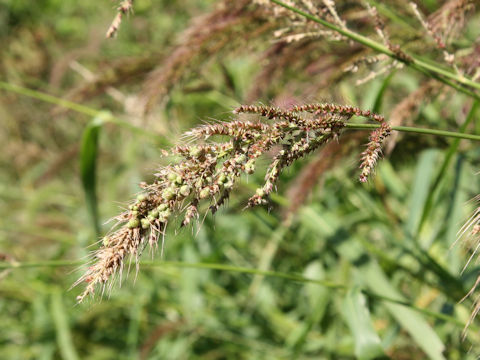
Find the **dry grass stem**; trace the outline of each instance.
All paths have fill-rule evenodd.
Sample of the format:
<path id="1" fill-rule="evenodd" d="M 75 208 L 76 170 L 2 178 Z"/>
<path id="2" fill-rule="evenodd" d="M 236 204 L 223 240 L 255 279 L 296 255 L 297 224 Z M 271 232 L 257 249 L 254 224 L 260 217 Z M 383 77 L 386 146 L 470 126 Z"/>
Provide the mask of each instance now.
<path id="1" fill-rule="evenodd" d="M 109 38 L 113 38 L 117 33 L 122 21 L 124 15 L 129 13 L 133 11 L 133 0 L 123 0 L 120 4 L 117 9 L 117 14 L 111 24 L 108 30 L 107 29 L 106 37 Z"/>

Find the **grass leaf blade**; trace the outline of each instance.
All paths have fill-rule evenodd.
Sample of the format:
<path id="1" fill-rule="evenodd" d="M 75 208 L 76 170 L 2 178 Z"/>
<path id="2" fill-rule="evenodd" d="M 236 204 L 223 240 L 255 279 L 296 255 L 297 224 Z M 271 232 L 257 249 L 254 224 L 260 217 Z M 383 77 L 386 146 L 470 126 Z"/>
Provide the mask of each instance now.
<path id="1" fill-rule="evenodd" d="M 98 214 L 98 209 L 96 187 L 96 173 L 98 150 L 98 139 L 101 128 L 105 120 L 105 116 L 100 115 L 96 117 L 88 124 L 83 133 L 82 137 L 80 153 L 80 166 L 81 178 L 88 212 L 96 235 L 99 236 L 100 232 L 100 228 Z"/>
<path id="2" fill-rule="evenodd" d="M 68 360 L 75 360 L 79 359 L 72 341 L 72 334 L 71 334 L 68 322 L 68 316 L 62 301 L 62 295 L 59 290 L 55 290 L 51 297 L 51 312 L 56 331 L 57 341 L 60 353 L 63 359 Z"/>
<path id="3" fill-rule="evenodd" d="M 361 292 L 359 288 L 355 288 L 348 291 L 345 297 L 342 309 L 343 316 L 349 327 L 355 342 L 355 354 L 358 359 L 363 360 L 376 359 L 385 355 L 382 347 L 380 338 L 373 327 L 366 301 L 365 295 Z"/>

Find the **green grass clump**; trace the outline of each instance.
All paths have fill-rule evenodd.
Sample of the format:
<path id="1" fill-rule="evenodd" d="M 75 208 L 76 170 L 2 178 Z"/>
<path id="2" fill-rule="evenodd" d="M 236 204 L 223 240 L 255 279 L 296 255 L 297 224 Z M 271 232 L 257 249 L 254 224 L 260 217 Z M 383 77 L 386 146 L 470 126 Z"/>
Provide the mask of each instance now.
<path id="1" fill-rule="evenodd" d="M 478 81 L 476 37 L 480 34 L 478 7 L 471 0 L 427 1 L 414 6 L 404 2 L 312 1 L 158 1 L 117 1 L 118 13 L 110 30 L 115 39 L 103 39 L 116 12 L 111 2 L 86 0 L 80 3 L 7 1 L 0 8 L 1 70 L 0 127 L 0 284 L 2 319 L 0 358 L 10 359 L 237 359 L 381 359 L 475 359 L 480 351 L 475 295 L 460 301 L 475 284 L 479 270 L 474 261 L 464 268 L 477 246 L 476 237 L 464 236 L 467 246 L 452 246 L 459 235 L 478 232 L 478 210 L 471 200 L 478 192 Z M 76 297 L 85 290 L 97 293 L 78 305 Z M 81 277 L 81 285 L 67 291 Z"/>

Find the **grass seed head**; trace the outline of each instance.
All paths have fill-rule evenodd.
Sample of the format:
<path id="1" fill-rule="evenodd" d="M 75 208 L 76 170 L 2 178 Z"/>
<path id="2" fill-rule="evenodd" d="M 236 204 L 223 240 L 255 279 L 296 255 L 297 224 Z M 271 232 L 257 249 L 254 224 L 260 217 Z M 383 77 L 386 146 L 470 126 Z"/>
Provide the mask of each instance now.
<path id="1" fill-rule="evenodd" d="M 372 170 L 380 153 L 381 144 L 390 131 L 382 116 L 356 107 L 331 104 L 307 104 L 286 110 L 270 106 L 243 105 L 234 110 L 234 114 L 250 114 L 266 118 L 266 121 L 238 119 L 232 121 L 204 125 L 191 130 L 185 135 L 194 139 L 193 143 L 178 145 L 169 152 L 179 160 L 158 170 L 155 182 L 141 186 L 144 190 L 126 211 L 115 218 L 120 224 L 118 229 L 105 237 L 102 246 L 94 255 L 94 263 L 76 283 L 86 281 L 88 285 L 78 299 L 79 303 L 88 295 L 94 293 L 96 285 L 104 285 L 117 274 L 120 276 L 129 257 L 138 261 L 145 244 L 156 248 L 159 239 L 164 237 L 167 224 L 172 216 L 183 217 L 182 226 L 188 225 L 199 216 L 199 205 L 203 202 L 210 202 L 207 212 L 215 213 L 221 205 L 225 203 L 238 179 L 244 174 L 252 174 L 255 170 L 255 162 L 258 157 L 280 147 L 267 170 L 264 183 L 248 201 L 248 207 L 267 203 L 269 194 L 273 191 L 282 172 L 296 160 L 309 154 L 333 139 L 337 139 L 348 120 L 356 114 L 381 123 L 381 127 L 372 132 L 369 145 L 363 155 L 361 179 L 366 178 Z M 228 141 L 216 142 L 214 136 L 228 137 Z"/>

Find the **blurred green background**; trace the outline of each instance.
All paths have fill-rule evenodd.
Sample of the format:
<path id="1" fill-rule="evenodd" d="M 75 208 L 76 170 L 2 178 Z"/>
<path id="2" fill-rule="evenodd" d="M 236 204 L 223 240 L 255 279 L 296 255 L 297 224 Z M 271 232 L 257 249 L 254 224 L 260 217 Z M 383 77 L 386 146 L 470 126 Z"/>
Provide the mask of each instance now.
<path id="1" fill-rule="evenodd" d="M 396 359 L 475 359 L 480 353 L 480 338 L 476 321 L 462 342 L 461 332 L 469 317 L 472 299 L 459 303 L 475 281 L 479 268 L 474 264 L 460 273 L 469 256 L 461 246 L 451 247 L 457 232 L 476 206 L 469 200 L 478 193 L 479 149 L 474 142 L 462 141 L 456 149 L 452 140 L 422 136 L 403 136 L 390 156 L 380 162 L 375 178 L 365 185 L 358 182 L 356 168 L 363 145 L 351 148 L 338 162 L 313 177 L 312 193 L 291 212 L 292 194 L 303 187 L 298 175 L 323 158 L 315 154 L 294 164 L 283 176 L 270 206 L 242 212 L 248 198 L 263 179 L 262 168 L 239 185 L 227 207 L 193 227 L 180 229 L 179 223 L 169 227 L 163 258 L 146 250 L 137 276 L 134 266 L 122 284 L 106 290 L 105 295 L 76 306 L 76 298 L 83 285 L 68 290 L 82 272 L 84 258 L 98 246 L 82 182 L 81 164 L 82 146 L 89 146 L 96 164 L 96 190 L 101 234 L 105 234 L 113 224 L 108 222 L 139 189 L 138 182 L 151 181 L 156 167 L 162 163 L 161 151 L 176 143 L 182 132 L 209 119 L 229 120 L 234 105 L 245 102 L 262 64 L 258 56 L 273 43 L 268 35 L 245 51 L 229 51 L 189 64 L 188 74 L 147 117 L 138 117 L 132 107 L 148 72 L 168 60 L 193 18 L 212 11 L 215 1 L 135 1 L 135 12 L 123 21 L 117 39 L 104 39 L 104 34 L 115 14 L 114 1 L 4 0 L 0 2 L 0 81 L 0 269 L 0 359 L 370 359 L 382 357 Z M 315 93 L 295 95 L 304 101 L 326 99 L 380 110 L 388 116 L 395 103 L 423 84 L 417 73 L 405 69 L 356 88 L 351 76 L 344 76 Z M 420 126 L 455 130 L 464 121 L 473 104 L 466 96 L 451 93 L 425 101 L 413 120 Z M 305 89 L 311 78 L 285 63 L 285 70 L 256 101 L 272 102 L 292 89 Z M 17 85 L 61 98 L 66 97 L 86 108 L 68 111 L 7 84 Z M 96 116 L 86 114 L 92 109 L 111 112 L 121 121 L 105 123 L 91 134 Z M 468 43 L 480 33 L 479 17 L 475 14 L 458 46 Z M 427 1 L 424 11 L 434 11 L 442 2 Z M 93 168 L 84 157 L 84 176 L 91 177 Z M 480 133 L 476 114 L 468 132 Z M 107 85 L 102 87 L 95 80 L 103 76 Z M 360 145 L 367 142 L 368 133 L 364 133 Z M 118 75 L 125 68 L 128 76 Z"/>

